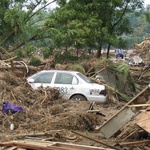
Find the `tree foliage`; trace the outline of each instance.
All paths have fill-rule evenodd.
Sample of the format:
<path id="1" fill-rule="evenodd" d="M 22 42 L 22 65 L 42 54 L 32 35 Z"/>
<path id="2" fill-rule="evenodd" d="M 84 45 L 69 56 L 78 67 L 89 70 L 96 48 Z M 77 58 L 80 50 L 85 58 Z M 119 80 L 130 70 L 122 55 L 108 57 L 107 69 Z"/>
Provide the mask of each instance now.
<path id="1" fill-rule="evenodd" d="M 70 47 L 76 49 L 77 56 L 80 49 L 88 49 L 89 51 L 92 49 L 97 49 L 98 53 L 97 57 L 101 57 L 101 51 L 103 47 L 107 48 L 107 58 L 109 55 L 109 50 L 111 46 L 124 48 L 127 44 L 126 43 L 128 39 L 123 38 L 127 36 L 127 35 L 131 35 L 133 30 L 136 33 L 141 31 L 142 32 L 145 28 L 142 31 L 141 25 L 138 31 L 131 29 L 136 27 L 130 23 L 131 17 L 136 17 L 132 15 L 135 11 L 140 12 L 142 7 L 143 0 L 101 0 L 88 0 L 84 1 L 78 0 L 51 0 L 53 1 L 45 0 L 35 0 L 31 1 L 27 0 L 1 0 L 0 3 L 0 45 L 0 51 L 3 53 L 8 53 L 17 50 L 22 46 L 27 45 L 31 45 L 39 47 L 47 47 L 49 48 L 43 53 L 46 55 L 51 53 L 48 49 L 54 48 L 65 48 L 67 52 Z M 144 12 L 142 12 L 142 17 L 144 14 L 149 22 L 149 11 L 148 7 Z M 54 2 L 57 2 L 57 5 L 56 9 L 52 10 L 48 7 Z M 135 20 L 139 23 L 142 21 L 141 17 L 139 21 Z M 134 25 L 138 25 L 137 23 Z"/>
<path id="2" fill-rule="evenodd" d="M 126 13 L 135 9 L 142 7 L 142 0 L 136 0 L 138 1 L 131 0 L 125 1 L 127 0 L 115 0 L 111 1 L 107 0 L 103 1 L 95 0 L 91 1 L 89 0 L 85 1 L 75 0 L 71 0 L 68 2 L 63 0 L 63 6 L 62 4 L 51 14 L 49 19 L 46 24 L 45 24 L 47 28 L 51 29 L 53 26 L 57 31 L 54 36 L 54 40 L 58 46 L 64 46 L 72 46 L 78 49 L 82 47 L 87 47 L 91 49 L 94 48 L 98 49 L 98 57 L 102 56 L 101 55 L 101 50 L 104 45 L 108 44 L 108 55 L 109 53 L 109 49 L 111 45 L 118 46 L 120 43 L 118 39 L 121 39 L 123 34 L 129 34 L 132 30 L 129 25 L 130 24 L 129 20 L 126 15 Z"/>
<path id="3" fill-rule="evenodd" d="M 36 0 L 32 1 L 26 0 L 1 0 L 0 3 L 0 33 L 1 31 L 0 38 L 0 43 L 1 51 L 4 53 L 8 52 L 8 53 L 16 50 L 20 47 L 24 45 L 33 41 L 38 40 L 44 37 L 46 33 L 43 33 L 42 23 L 46 16 L 44 12 L 44 8 L 56 0 L 50 2 L 45 0 Z M 43 10 L 43 13 L 40 12 L 40 10 Z"/>

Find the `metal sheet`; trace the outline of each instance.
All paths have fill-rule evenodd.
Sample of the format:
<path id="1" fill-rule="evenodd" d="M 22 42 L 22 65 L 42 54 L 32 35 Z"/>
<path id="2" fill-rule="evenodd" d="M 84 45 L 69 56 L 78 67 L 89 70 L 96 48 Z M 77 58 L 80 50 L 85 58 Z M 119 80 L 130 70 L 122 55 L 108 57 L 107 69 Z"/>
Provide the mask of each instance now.
<path id="1" fill-rule="evenodd" d="M 105 123 L 105 126 L 103 126 L 100 128 L 100 132 L 105 136 L 103 137 L 109 138 L 121 128 L 128 122 L 131 120 L 131 119 L 135 114 L 130 108 L 126 107 L 125 108 L 112 118 L 111 119 L 110 121 Z"/>
<path id="2" fill-rule="evenodd" d="M 140 102 L 135 100 L 139 100 L 137 98 L 143 94 L 143 93 L 149 89 L 150 85 L 149 85 L 147 86 L 130 101 L 120 110 L 114 115 L 106 122 L 99 128 L 100 133 L 102 133 L 104 137 L 109 138 L 119 130 L 128 122 L 132 119 L 139 110 L 140 109 L 134 109 L 134 113 L 131 108 L 127 107 L 132 104 L 133 104 L 134 101 L 134 104 L 139 104 Z"/>

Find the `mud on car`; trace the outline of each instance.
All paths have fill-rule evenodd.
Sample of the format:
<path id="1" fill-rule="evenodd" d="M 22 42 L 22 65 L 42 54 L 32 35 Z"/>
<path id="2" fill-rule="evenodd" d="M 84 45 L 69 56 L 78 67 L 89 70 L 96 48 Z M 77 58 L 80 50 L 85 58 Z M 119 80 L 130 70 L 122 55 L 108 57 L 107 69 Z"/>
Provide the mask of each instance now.
<path id="1" fill-rule="evenodd" d="M 106 87 L 107 86 L 96 83 L 93 83 L 92 80 L 81 73 L 76 71 L 57 70 L 44 70 L 34 74 L 27 78 L 28 85 L 29 83 L 34 90 L 38 89 L 40 87 L 47 88 L 45 87 L 58 88 L 59 91 L 61 95 L 62 94 L 65 99 L 86 100 L 94 102 L 98 102 L 102 103 L 106 102 L 107 98 L 107 94 Z"/>

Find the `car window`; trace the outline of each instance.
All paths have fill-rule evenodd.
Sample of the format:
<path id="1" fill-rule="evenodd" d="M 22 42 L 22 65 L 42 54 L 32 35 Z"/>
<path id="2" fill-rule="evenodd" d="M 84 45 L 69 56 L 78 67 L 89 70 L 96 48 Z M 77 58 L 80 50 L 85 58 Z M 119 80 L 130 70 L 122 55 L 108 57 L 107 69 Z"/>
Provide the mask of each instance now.
<path id="1" fill-rule="evenodd" d="M 54 73 L 50 72 L 51 73 L 46 72 L 48 73 L 42 73 L 35 77 L 34 78 L 34 83 L 51 83 Z"/>
<path id="2" fill-rule="evenodd" d="M 64 73 L 57 73 L 56 78 L 54 83 L 57 84 L 78 84 L 78 81 L 76 77 L 70 74 Z"/>
<path id="3" fill-rule="evenodd" d="M 84 75 L 80 73 L 77 73 L 78 76 L 86 82 L 89 83 L 91 83 L 91 80 L 87 77 Z"/>

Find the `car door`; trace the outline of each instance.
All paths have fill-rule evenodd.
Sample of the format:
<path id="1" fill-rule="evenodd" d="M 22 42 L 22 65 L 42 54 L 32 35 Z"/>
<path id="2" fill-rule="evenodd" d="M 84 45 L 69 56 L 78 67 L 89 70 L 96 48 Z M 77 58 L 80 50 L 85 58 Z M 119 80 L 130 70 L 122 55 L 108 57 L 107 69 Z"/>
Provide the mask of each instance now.
<path id="1" fill-rule="evenodd" d="M 78 86 L 79 80 L 78 82 L 77 76 L 76 78 L 73 74 L 69 73 L 62 72 L 58 72 L 56 75 L 55 81 L 54 82 L 54 86 L 59 88 L 60 93 L 64 95 L 65 98 L 69 99 L 72 94 L 76 93 L 77 89 L 78 91 Z"/>
<path id="2" fill-rule="evenodd" d="M 33 89 L 37 89 L 39 87 L 44 87 L 42 88 L 48 87 L 46 86 L 52 87 L 52 83 L 51 85 L 54 76 L 54 72 L 43 72 L 33 77 L 34 81 L 35 82 L 29 84 L 31 85 Z"/>

